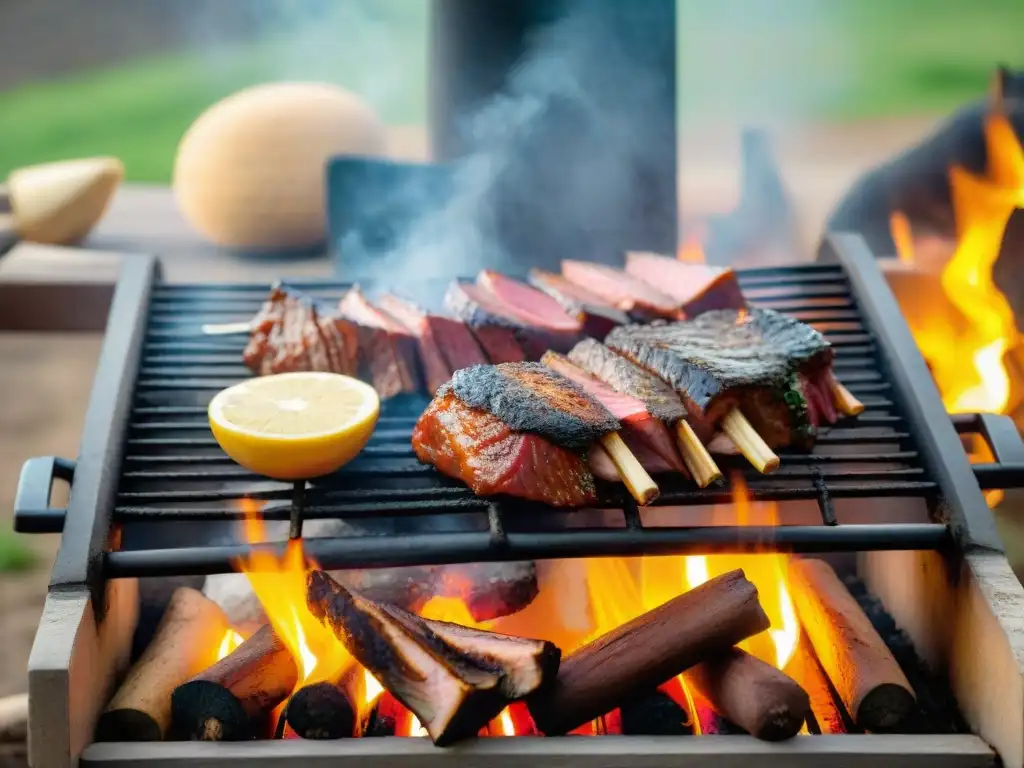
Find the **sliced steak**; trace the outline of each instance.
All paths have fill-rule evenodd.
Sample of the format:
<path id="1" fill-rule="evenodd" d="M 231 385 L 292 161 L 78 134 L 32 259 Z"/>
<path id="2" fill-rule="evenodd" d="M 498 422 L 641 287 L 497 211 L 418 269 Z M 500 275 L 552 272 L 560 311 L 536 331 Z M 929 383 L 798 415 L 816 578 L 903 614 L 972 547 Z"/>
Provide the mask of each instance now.
<path id="1" fill-rule="evenodd" d="M 504 494 L 545 503 L 554 507 L 581 507 L 596 502 L 596 491 L 593 477 L 584 460 L 574 452 L 560 447 L 538 435 L 514 431 L 502 419 L 486 410 L 469 405 L 460 398 L 451 387 L 443 387 L 417 422 L 412 435 L 412 446 L 420 461 L 431 464 L 444 474 L 462 481 L 478 496 Z"/>
<path id="2" fill-rule="evenodd" d="M 428 388 L 432 394 L 450 379 L 452 373 L 461 368 L 488 362 L 472 334 L 462 321 L 429 312 L 410 302 L 389 294 L 378 299 L 379 307 L 399 322 L 416 338 Z"/>
<path id="3" fill-rule="evenodd" d="M 600 403 L 619 420 L 622 429 L 620 433 L 629 446 L 642 445 L 661 460 L 654 465 L 641 463 L 649 472 L 668 471 L 688 474 L 671 435 L 663 422 L 650 413 L 642 400 L 617 391 L 603 381 L 576 365 L 564 356 L 549 351 L 541 359 L 542 363 L 579 386 Z"/>
<path id="4" fill-rule="evenodd" d="M 563 309 L 579 321 L 585 334 L 598 339 L 603 339 L 613 328 L 631 322 L 628 315 L 589 290 L 570 281 L 561 275 L 537 269 L 531 269 L 528 278 L 531 285 L 546 293 L 559 303 Z"/>
<path id="5" fill-rule="evenodd" d="M 389 398 L 401 393 L 411 393 L 419 390 L 419 365 L 416 339 L 397 321 L 386 313 L 373 306 L 357 286 L 349 290 L 339 302 L 340 315 L 358 325 L 360 357 L 363 376 L 367 377 L 382 398 Z"/>
<path id="6" fill-rule="evenodd" d="M 580 450 L 619 428 L 619 421 L 604 407 L 577 385 L 540 363 L 507 363 L 494 366 L 477 366 L 456 372 L 452 379 L 451 388 L 456 396 L 471 407 L 483 409 L 496 416 L 513 431 L 538 434 L 563 447 Z"/>
<path id="7" fill-rule="evenodd" d="M 732 269 L 683 262 L 676 259 L 651 253 L 631 252 L 626 255 L 626 272 L 670 295 L 678 302 L 684 317 L 691 318 L 706 311 L 720 309 L 741 309 L 747 306 L 735 273 Z"/>
<path id="8" fill-rule="evenodd" d="M 598 295 L 613 306 L 628 313 L 637 319 L 666 318 L 677 318 L 679 314 L 679 302 L 666 293 L 623 271 L 603 265 L 573 260 L 563 260 L 562 265 L 562 274 L 568 280 Z"/>
<path id="9" fill-rule="evenodd" d="M 468 326 L 492 363 L 521 362 L 527 360 L 528 356 L 520 342 L 524 325 L 505 305 L 488 292 L 475 285 L 453 280 L 445 296 L 445 307 Z"/>
<path id="10" fill-rule="evenodd" d="M 556 333 L 577 334 L 582 330 L 579 321 L 567 313 L 558 302 L 546 294 L 530 286 L 491 270 L 483 270 L 478 274 L 476 282 L 478 287 L 488 292 L 507 307 L 519 317 L 523 325 L 547 330 Z"/>
<path id="11" fill-rule="evenodd" d="M 607 345 L 665 380 L 683 397 L 688 413 L 706 428 L 715 423 L 737 404 L 769 446 L 808 445 L 813 441 L 815 431 L 804 382 L 827 373 L 834 353 L 822 335 L 805 324 L 771 310 L 753 309 L 749 310 L 717 310 L 701 314 L 694 320 L 656 326 L 629 326 L 618 329 L 607 337 Z"/>

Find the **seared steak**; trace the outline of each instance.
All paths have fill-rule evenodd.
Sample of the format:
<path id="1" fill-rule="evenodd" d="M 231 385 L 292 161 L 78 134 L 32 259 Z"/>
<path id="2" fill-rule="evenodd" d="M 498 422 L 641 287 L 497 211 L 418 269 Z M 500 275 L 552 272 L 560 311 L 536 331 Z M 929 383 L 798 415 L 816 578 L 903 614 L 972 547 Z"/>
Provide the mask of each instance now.
<path id="1" fill-rule="evenodd" d="M 720 309 L 740 309 L 747 306 L 733 269 L 681 262 L 676 259 L 651 253 L 631 252 L 626 256 L 626 272 L 671 296 L 678 302 L 684 317 L 691 318 L 706 311 Z"/>
<path id="2" fill-rule="evenodd" d="M 392 295 L 384 295 L 378 301 L 379 307 L 399 322 L 416 338 L 429 392 L 433 393 L 449 380 L 455 370 L 477 364 L 485 364 L 487 360 L 473 336 L 465 324 L 458 320 L 427 312 L 414 304 Z"/>
<path id="3" fill-rule="evenodd" d="M 471 406 L 462 400 L 450 386 L 445 386 L 437 395 L 417 422 L 412 435 L 412 446 L 420 461 L 431 464 L 444 474 L 462 481 L 478 496 L 504 494 L 545 503 L 555 507 L 582 507 L 597 500 L 594 479 L 583 458 L 572 451 L 558 446 L 539 435 L 515 431 L 499 417 L 484 409 Z"/>
<path id="4" fill-rule="evenodd" d="M 353 324 L 345 320 L 319 314 L 311 298 L 301 297 L 276 286 L 253 321 L 250 339 L 243 353 L 243 361 L 257 376 L 296 371 L 323 371 L 354 375 L 357 368 L 357 330 Z"/>
<path id="5" fill-rule="evenodd" d="M 541 359 L 542 363 L 576 384 L 590 395 L 618 419 L 622 428 L 621 434 L 630 446 L 641 444 L 661 460 L 654 466 L 640 462 L 649 472 L 672 471 L 688 474 L 676 448 L 674 441 L 665 424 L 650 413 L 642 401 L 629 395 L 618 392 L 609 385 L 578 366 L 562 355 L 549 351 Z"/>
<path id="6" fill-rule="evenodd" d="M 629 316 L 589 290 L 570 281 L 561 275 L 536 269 L 531 269 L 528 278 L 531 285 L 551 296 L 567 312 L 579 321 L 585 334 L 595 338 L 602 339 L 616 326 L 630 323 Z"/>
<path id="7" fill-rule="evenodd" d="M 476 366 L 455 372 L 450 387 L 458 398 L 471 407 L 483 409 L 496 416 L 513 431 L 538 434 L 565 448 L 580 449 L 619 429 L 618 419 L 577 385 L 538 363 L 507 363 L 494 366 Z"/>
<path id="8" fill-rule="evenodd" d="M 359 331 L 359 344 L 362 373 L 372 384 L 382 398 L 388 398 L 404 392 L 415 392 L 419 390 L 418 358 L 415 339 L 400 323 L 371 304 L 357 286 L 349 290 L 340 301 L 339 310 L 342 316 L 357 324 Z"/>
<path id="9" fill-rule="evenodd" d="M 567 313 L 558 302 L 546 294 L 530 286 L 491 270 L 482 270 L 477 277 L 476 284 L 512 310 L 524 324 L 537 328 L 541 328 L 557 333 L 579 334 L 581 327 L 579 321 Z"/>
<path id="10" fill-rule="evenodd" d="M 566 260 L 562 261 L 562 274 L 566 279 L 595 293 L 614 306 L 639 320 L 655 318 L 677 318 L 679 314 L 679 302 L 666 293 L 623 271 L 603 265 L 583 261 Z"/>
<path id="11" fill-rule="evenodd" d="M 612 332 L 606 340 L 609 346 L 667 381 L 682 396 L 690 416 L 706 424 L 714 424 L 737 403 L 769 446 L 808 445 L 813 441 L 816 416 L 808 413 L 807 381 L 827 373 L 834 352 L 822 335 L 803 323 L 770 310 L 755 309 L 747 310 L 719 310 L 703 313 L 693 320 L 661 325 L 624 327 Z"/>

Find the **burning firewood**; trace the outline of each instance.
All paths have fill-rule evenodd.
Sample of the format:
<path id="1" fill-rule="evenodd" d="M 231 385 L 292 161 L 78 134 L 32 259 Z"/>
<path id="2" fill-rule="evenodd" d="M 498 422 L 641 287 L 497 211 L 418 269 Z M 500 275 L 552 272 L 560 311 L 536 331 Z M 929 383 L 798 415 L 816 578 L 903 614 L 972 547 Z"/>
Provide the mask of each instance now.
<path id="1" fill-rule="evenodd" d="M 373 674 L 390 693 L 417 716 L 435 744 L 442 746 L 475 735 L 513 699 L 521 698 L 539 689 L 556 672 L 560 653 L 551 643 L 511 637 L 450 624 L 425 620 L 394 606 L 377 604 L 351 592 L 319 570 L 308 574 L 307 599 L 311 613 L 327 625 L 357 660 Z"/>
<path id="2" fill-rule="evenodd" d="M 871 731 L 892 729 L 913 712 L 916 702 L 915 694 L 900 667 L 869 620 L 828 563 L 815 559 L 794 559 L 789 566 L 790 583 L 799 591 L 795 604 L 802 624 L 821 663 L 850 715 L 859 727 Z"/>
<path id="3" fill-rule="evenodd" d="M 361 688 L 362 668 L 349 664 L 331 680 L 323 681 L 304 686 L 294 693 L 289 700 L 286 711 L 287 724 L 303 739 L 336 739 L 354 736 L 358 717 L 354 702 L 360 694 Z"/>
<path id="4" fill-rule="evenodd" d="M 160 741 L 166 737 L 171 725 L 171 694 L 177 687 L 199 672 L 214 658 L 213 653 L 229 628 L 227 620 L 218 605 L 196 590 L 182 586 L 174 592 L 153 638 L 120 687 L 99 719 L 95 735 L 96 741 Z"/>
<path id="5" fill-rule="evenodd" d="M 768 628 L 769 620 L 759 603 L 756 588 L 739 569 L 718 577 L 665 603 L 591 642 L 565 658 L 551 688 L 532 695 L 528 701 L 531 714 L 540 731 L 548 735 L 564 734 L 631 700 L 711 656 L 726 650 L 742 640 Z"/>
<path id="6" fill-rule="evenodd" d="M 171 697 L 172 735 L 179 740 L 235 741 L 253 738 L 255 720 L 268 713 L 292 692 L 298 680 L 298 672 L 293 656 L 268 624 L 262 628 L 230 654 L 192 679 L 175 689 Z"/>
<path id="7" fill-rule="evenodd" d="M 810 705 L 808 694 L 792 679 L 771 665 L 740 649 L 734 647 L 695 666 L 686 672 L 685 679 L 721 715 L 757 738 L 770 741 L 784 740 L 796 736 L 805 721 Z"/>

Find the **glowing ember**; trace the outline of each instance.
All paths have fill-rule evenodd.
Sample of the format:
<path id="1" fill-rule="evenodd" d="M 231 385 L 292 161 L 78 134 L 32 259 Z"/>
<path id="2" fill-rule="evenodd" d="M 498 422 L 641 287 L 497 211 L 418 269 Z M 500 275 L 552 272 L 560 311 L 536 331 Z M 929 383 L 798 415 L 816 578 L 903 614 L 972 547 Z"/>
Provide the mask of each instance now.
<path id="1" fill-rule="evenodd" d="M 415 715 L 411 715 L 408 736 L 413 737 L 428 737 L 429 735 L 427 731 Z"/>
<path id="2" fill-rule="evenodd" d="M 501 713 L 497 719 L 498 729 L 498 734 L 505 736 L 515 736 L 516 732 L 510 711 L 507 707 Z"/>
<path id="3" fill-rule="evenodd" d="M 244 642 L 244 638 L 235 630 L 229 628 L 226 632 L 217 650 L 216 660 L 218 661 L 224 658 L 230 654 Z"/>

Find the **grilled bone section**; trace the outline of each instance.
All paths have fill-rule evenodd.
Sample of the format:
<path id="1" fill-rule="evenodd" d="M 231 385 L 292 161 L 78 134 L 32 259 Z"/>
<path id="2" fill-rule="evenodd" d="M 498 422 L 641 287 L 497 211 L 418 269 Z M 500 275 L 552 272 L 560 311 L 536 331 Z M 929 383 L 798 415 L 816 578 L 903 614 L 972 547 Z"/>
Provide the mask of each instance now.
<path id="1" fill-rule="evenodd" d="M 309 609 L 384 686 L 419 719 L 436 745 L 441 746 L 475 735 L 512 700 L 537 691 L 556 672 L 560 653 L 550 643 L 531 641 L 424 620 L 397 607 L 375 603 L 347 590 L 321 571 L 312 571 L 307 578 L 307 601 Z"/>
<path id="2" fill-rule="evenodd" d="M 648 326 L 633 325 L 614 330 L 607 339 L 607 345 L 665 380 L 682 396 L 689 414 L 706 430 L 739 403 L 768 445 L 809 444 L 813 439 L 816 415 L 808 410 L 807 380 L 822 381 L 834 354 L 822 335 L 805 324 L 769 309 L 709 311 L 690 321 Z"/>

